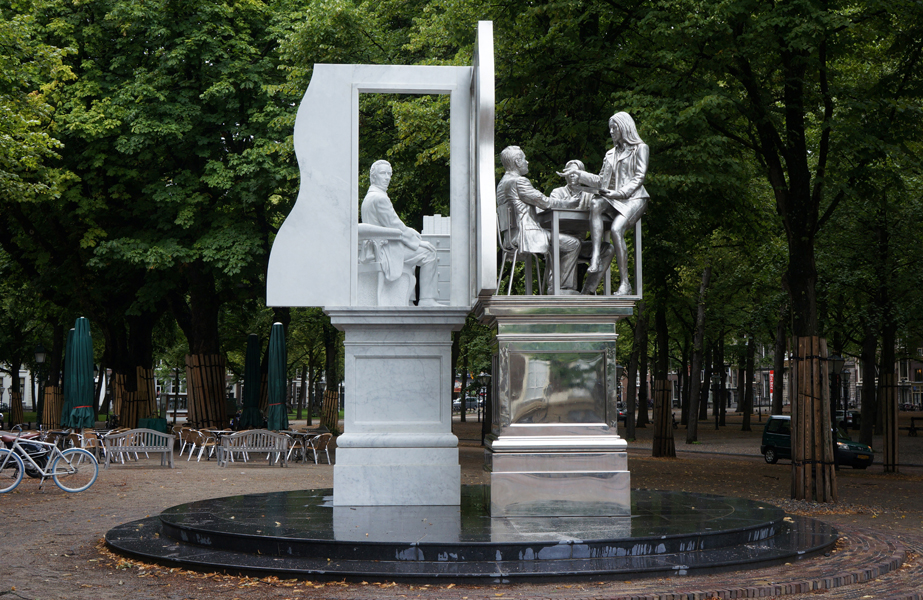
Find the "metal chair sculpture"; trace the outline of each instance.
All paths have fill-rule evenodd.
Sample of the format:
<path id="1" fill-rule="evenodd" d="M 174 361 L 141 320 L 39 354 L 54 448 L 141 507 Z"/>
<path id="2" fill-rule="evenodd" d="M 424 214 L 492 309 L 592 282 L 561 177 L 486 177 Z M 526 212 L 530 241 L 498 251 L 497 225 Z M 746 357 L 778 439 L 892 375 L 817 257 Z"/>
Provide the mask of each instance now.
<path id="1" fill-rule="evenodd" d="M 505 265 L 509 259 L 511 265 L 507 295 L 511 294 L 517 260 L 522 260 L 525 266 L 525 290 L 527 295 L 532 295 L 532 284 L 531 269 L 533 258 L 535 258 L 535 266 L 538 283 L 538 290 L 540 295 L 544 293 L 541 269 L 537 256 L 527 252 L 521 252 L 517 245 L 512 238 L 513 217 L 511 213 L 512 209 L 509 205 L 498 206 L 498 240 L 502 252 L 500 269 L 497 282 L 498 291 L 503 279 Z"/>

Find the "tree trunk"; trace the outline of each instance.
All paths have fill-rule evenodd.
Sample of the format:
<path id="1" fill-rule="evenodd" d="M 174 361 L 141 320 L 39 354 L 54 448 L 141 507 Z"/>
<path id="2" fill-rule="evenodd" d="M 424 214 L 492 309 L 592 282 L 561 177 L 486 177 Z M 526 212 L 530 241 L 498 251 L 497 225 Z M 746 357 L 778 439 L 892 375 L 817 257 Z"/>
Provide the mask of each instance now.
<path id="1" fill-rule="evenodd" d="M 333 325 L 327 319 L 323 326 L 323 334 L 325 353 L 325 368 L 326 390 L 329 391 L 338 392 L 337 360 L 338 356 L 338 347 L 339 333 Z"/>
<path id="2" fill-rule="evenodd" d="M 46 385 L 44 395 L 43 403 L 44 409 L 42 414 L 41 425 L 46 429 L 56 429 L 62 426 L 61 420 L 63 405 L 63 390 L 58 386 L 50 386 Z"/>
<path id="3" fill-rule="evenodd" d="M 709 264 L 703 271 L 699 292 L 694 336 L 693 341 L 689 405 L 689 422 L 687 428 L 686 443 L 689 444 L 697 441 L 697 423 L 699 408 L 701 384 L 700 373 L 702 367 L 705 323 L 705 307 L 707 291 L 709 286 L 712 268 Z"/>
<path id="4" fill-rule="evenodd" d="M 639 310 L 638 323 L 636 324 L 635 339 L 639 349 L 638 360 L 638 383 L 639 387 L 637 395 L 638 401 L 638 418 L 635 427 L 644 428 L 650 423 L 648 408 L 649 393 L 648 382 L 648 315 L 645 307 Z"/>
<path id="5" fill-rule="evenodd" d="M 452 335 L 453 340 L 451 350 L 451 366 L 450 389 L 449 398 L 450 404 L 448 408 L 451 415 L 452 407 L 452 403 L 454 399 L 454 390 L 456 374 L 458 373 L 458 360 L 460 356 L 460 345 L 461 331 L 455 331 Z"/>
<path id="6" fill-rule="evenodd" d="M 301 420 L 305 403 L 307 388 L 307 365 L 303 363 L 301 371 L 301 379 L 299 393 L 298 397 L 296 419 Z"/>
<path id="7" fill-rule="evenodd" d="M 224 355 L 218 354 L 204 355 L 203 354 L 186 355 L 186 366 L 188 409 L 187 420 L 198 428 L 224 428 L 229 421 L 226 412 L 225 391 L 225 376 L 226 372 Z"/>
<path id="8" fill-rule="evenodd" d="M 99 416 L 103 411 L 106 397 L 103 393 L 106 383 L 106 370 L 105 359 L 99 365 L 97 385 L 95 386 L 94 391 L 95 395 L 93 401 L 94 412 L 96 420 L 99 420 Z"/>
<path id="9" fill-rule="evenodd" d="M 718 348 L 720 369 L 721 369 L 719 401 L 719 426 L 726 426 L 726 415 L 728 400 L 727 388 L 728 370 L 725 366 L 725 351 L 724 334 L 719 340 Z"/>
<path id="10" fill-rule="evenodd" d="M 775 344 L 773 368 L 773 379 L 772 402 L 771 412 L 775 415 L 781 415 L 783 411 L 784 397 L 784 385 L 783 387 L 785 368 L 786 330 L 786 324 L 788 316 L 787 304 L 783 303 L 780 308 L 779 317 L 776 328 Z"/>
<path id="11" fill-rule="evenodd" d="M 754 336 L 751 332 L 748 336 L 746 352 L 744 391 L 744 397 L 743 420 L 742 431 L 752 431 L 751 426 L 751 418 L 753 410 L 753 401 L 754 397 L 753 388 L 754 361 L 755 355 L 755 343 Z"/>
<path id="12" fill-rule="evenodd" d="M 680 423 L 685 426 L 688 425 L 689 415 L 689 401 L 690 383 L 691 379 L 690 374 L 690 363 L 689 359 L 691 351 L 691 345 L 688 337 L 684 339 L 680 362 L 680 367 L 677 372 L 678 378 L 676 387 L 680 395 L 680 413 L 681 411 Z"/>
<path id="13" fill-rule="evenodd" d="M 883 431 L 883 466 L 886 473 L 898 473 L 898 413 L 897 380 L 895 372 L 896 359 L 895 355 L 896 335 L 896 327 L 888 321 L 882 329 L 882 336 L 879 368 L 878 402 L 882 419 L 881 424 Z"/>
<path id="14" fill-rule="evenodd" d="M 653 457 L 675 457 L 675 449 L 672 422 L 671 384 L 667 378 L 668 364 L 668 331 L 665 312 L 661 304 L 655 312 L 655 324 L 657 344 L 657 359 L 654 376 L 654 408 L 655 412 L 652 453 Z"/>
<path id="15" fill-rule="evenodd" d="M 835 475 L 829 406 L 827 351 L 825 340 L 817 337 L 797 337 L 794 342 L 796 349 L 792 356 L 793 366 L 790 372 L 790 383 L 792 390 L 792 498 L 820 502 L 835 502 L 837 498 L 837 488 Z"/>
<path id="16" fill-rule="evenodd" d="M 467 405 L 466 401 L 466 397 L 468 381 L 468 354 L 467 351 L 463 355 L 461 372 L 460 409 L 460 422 L 466 422 Z"/>
<path id="17" fill-rule="evenodd" d="M 629 359 L 626 374 L 626 388 L 625 392 L 626 402 L 626 425 L 625 438 L 633 441 L 636 437 L 637 383 L 639 349 L 639 345 L 635 342 L 629 355 Z M 638 305 L 638 315 L 640 319 L 640 314 L 643 309 L 643 300 Z"/>
<path id="18" fill-rule="evenodd" d="M 708 346 L 705 356 L 702 392 L 700 396 L 699 407 L 699 420 L 704 421 L 708 420 L 708 404 L 710 384 L 713 373 L 713 346 Z"/>
<path id="19" fill-rule="evenodd" d="M 876 365 L 877 339 L 876 331 L 868 321 L 864 328 L 864 332 L 860 359 L 862 372 L 861 405 L 860 431 L 859 438 L 860 442 L 872 447 L 873 437 L 877 421 Z"/>
<path id="20" fill-rule="evenodd" d="M 116 396 L 119 407 L 119 427 L 136 428 L 138 424 L 138 419 L 152 416 L 156 411 L 156 401 L 154 375 L 153 369 L 137 366 L 134 378 L 129 378 L 123 373 L 116 374 L 113 380 L 113 392 Z M 226 423 L 222 421 L 218 426 L 223 427 Z M 190 415 L 192 410 L 190 403 Z"/>
<path id="21" fill-rule="evenodd" d="M 18 368 L 13 367 L 14 374 L 12 381 L 12 387 L 10 391 L 10 413 L 9 422 L 10 430 L 13 426 L 25 423 L 22 402 L 22 395 L 19 391 L 19 387 Z"/>

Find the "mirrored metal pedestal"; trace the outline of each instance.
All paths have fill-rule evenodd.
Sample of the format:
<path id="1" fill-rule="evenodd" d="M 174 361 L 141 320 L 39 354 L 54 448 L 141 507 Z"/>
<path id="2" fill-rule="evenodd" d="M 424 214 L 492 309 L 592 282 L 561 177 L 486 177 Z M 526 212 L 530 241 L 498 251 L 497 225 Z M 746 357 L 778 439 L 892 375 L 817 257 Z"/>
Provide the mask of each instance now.
<path id="1" fill-rule="evenodd" d="M 630 475 L 627 468 L 626 442 L 617 435 L 617 398 L 618 372 L 616 360 L 616 321 L 632 314 L 635 299 L 609 296 L 494 296 L 480 299 L 475 311 L 482 323 L 495 328 L 492 401 L 489 413 L 491 432 L 486 439 L 486 468 L 490 473 L 490 514 L 495 517 L 524 516 L 613 516 L 630 514 Z"/>

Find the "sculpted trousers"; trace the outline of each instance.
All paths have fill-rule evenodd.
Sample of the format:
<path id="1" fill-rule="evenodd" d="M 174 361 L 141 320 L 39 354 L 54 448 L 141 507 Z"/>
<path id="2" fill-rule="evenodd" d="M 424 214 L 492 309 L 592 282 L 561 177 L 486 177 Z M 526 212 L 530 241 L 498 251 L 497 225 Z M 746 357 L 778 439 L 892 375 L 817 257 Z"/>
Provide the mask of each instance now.
<path id="1" fill-rule="evenodd" d="M 418 249 L 405 256 L 405 265 L 420 266 L 419 284 L 420 294 L 420 300 L 435 300 L 437 297 L 437 272 L 436 251 L 421 245 Z"/>
<path id="2" fill-rule="evenodd" d="M 576 290 L 576 266 L 581 247 L 581 241 L 574 236 L 562 233 L 559 237 L 560 260 L 561 276 L 561 289 Z M 549 251 L 549 260 L 547 261 L 546 276 L 546 288 L 549 294 L 553 293 L 552 289 L 553 275 L 553 257 Z M 546 232 L 549 245 L 551 244 L 551 232 Z"/>

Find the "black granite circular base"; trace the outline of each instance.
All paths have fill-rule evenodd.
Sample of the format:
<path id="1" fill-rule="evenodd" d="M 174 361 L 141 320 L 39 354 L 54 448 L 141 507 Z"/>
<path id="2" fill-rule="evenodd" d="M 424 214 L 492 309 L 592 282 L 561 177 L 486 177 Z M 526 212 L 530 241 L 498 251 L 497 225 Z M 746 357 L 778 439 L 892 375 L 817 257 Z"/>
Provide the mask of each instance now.
<path id="1" fill-rule="evenodd" d="M 332 507 L 332 490 L 311 490 L 225 497 L 175 506 L 157 516 L 115 527 L 106 534 L 107 545 L 117 551 L 150 561 L 200 569 L 319 578 L 406 579 L 429 578 L 509 580 L 513 578 L 590 578 L 602 575 L 629 577 L 725 570 L 787 562 L 824 551 L 836 542 L 836 530 L 818 520 L 787 516 L 777 507 L 743 499 L 680 492 L 633 490 L 631 517 L 540 517 L 492 518 L 486 513 L 486 486 L 464 486 L 461 506 L 373 507 Z"/>

